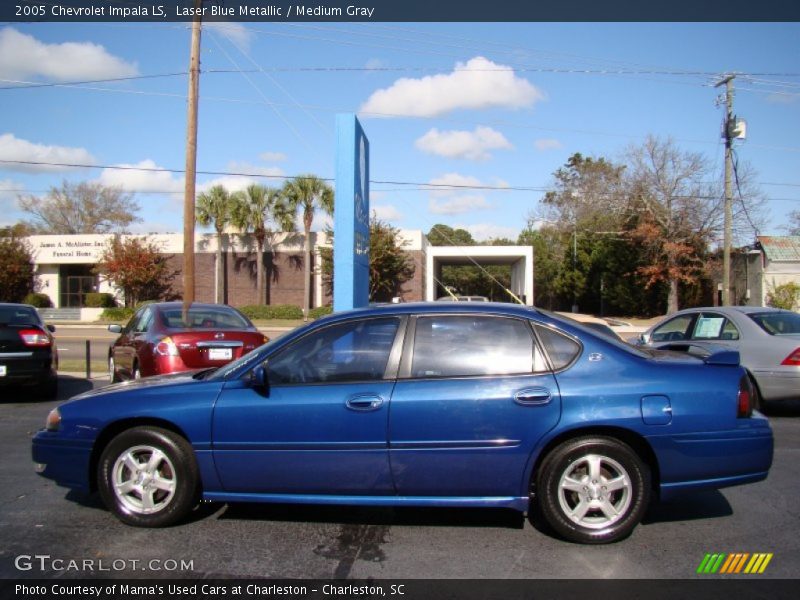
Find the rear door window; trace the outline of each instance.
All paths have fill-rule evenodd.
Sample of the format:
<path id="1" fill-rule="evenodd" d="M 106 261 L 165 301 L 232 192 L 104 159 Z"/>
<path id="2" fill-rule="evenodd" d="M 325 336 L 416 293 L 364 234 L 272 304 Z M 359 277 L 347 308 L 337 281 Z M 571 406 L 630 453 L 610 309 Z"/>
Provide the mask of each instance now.
<path id="1" fill-rule="evenodd" d="M 446 315 L 420 316 L 416 322 L 416 326 L 410 377 L 415 378 L 444 377 L 460 377 L 523 374 L 532 373 L 537 362 L 539 367 L 544 369 L 544 361 L 534 342 L 530 327 L 527 322 L 519 319 L 488 316 Z"/>

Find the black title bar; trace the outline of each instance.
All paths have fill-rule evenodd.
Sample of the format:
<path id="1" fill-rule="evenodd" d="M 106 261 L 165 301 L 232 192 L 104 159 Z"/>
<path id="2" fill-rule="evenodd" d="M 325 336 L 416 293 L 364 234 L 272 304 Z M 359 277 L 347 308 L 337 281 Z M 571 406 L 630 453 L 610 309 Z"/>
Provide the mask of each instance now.
<path id="1" fill-rule="evenodd" d="M 210 21 L 319 22 L 623 22 L 751 22 L 800 21 L 800 0 L 500 0 L 311 0 L 307 3 L 282 0 L 202 0 L 202 19 Z M 0 4 L 0 22 L 128 22 L 189 21 L 196 17 L 195 0 L 3 0 Z"/>

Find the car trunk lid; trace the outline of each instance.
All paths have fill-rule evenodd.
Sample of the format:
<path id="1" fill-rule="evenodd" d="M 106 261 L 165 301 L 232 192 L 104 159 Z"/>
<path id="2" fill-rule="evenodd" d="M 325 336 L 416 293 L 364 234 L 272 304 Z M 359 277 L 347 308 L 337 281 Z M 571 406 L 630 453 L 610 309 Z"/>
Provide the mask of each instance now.
<path id="1" fill-rule="evenodd" d="M 169 337 L 175 346 L 181 359 L 188 368 L 201 368 L 221 366 L 244 355 L 265 342 L 265 336 L 255 331 L 229 330 L 195 330 L 191 331 L 178 331 L 169 333 Z"/>

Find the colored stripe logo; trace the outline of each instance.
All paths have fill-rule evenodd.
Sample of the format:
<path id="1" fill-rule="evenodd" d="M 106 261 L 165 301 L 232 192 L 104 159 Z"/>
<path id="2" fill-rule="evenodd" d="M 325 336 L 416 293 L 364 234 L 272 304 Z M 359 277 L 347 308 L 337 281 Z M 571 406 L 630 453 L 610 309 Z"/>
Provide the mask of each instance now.
<path id="1" fill-rule="evenodd" d="M 769 563 L 773 557 L 773 553 L 706 553 L 703 559 L 697 569 L 697 574 L 759 574 L 764 573 Z"/>

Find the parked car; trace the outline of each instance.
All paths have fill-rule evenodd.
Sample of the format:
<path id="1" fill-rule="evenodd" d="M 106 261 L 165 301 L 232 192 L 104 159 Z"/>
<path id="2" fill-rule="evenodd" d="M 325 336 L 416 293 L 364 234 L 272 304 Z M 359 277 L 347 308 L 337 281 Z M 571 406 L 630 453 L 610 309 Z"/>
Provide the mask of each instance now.
<path id="1" fill-rule="evenodd" d="M 111 382 L 210 367 L 219 367 L 240 357 L 268 341 L 268 337 L 260 333 L 250 320 L 234 308 L 224 305 L 194 303 L 189 306 L 188 321 L 184 321 L 182 302 L 148 303 L 140 308 L 125 326 L 109 325 L 107 330 L 120 335 L 109 349 L 108 359 L 109 375 Z"/>
<path id="2" fill-rule="evenodd" d="M 701 360 L 690 355 L 637 349 L 552 314 L 513 304 L 444 302 L 389 305 L 334 314 L 299 328 L 221 368 L 147 379 L 89 391 L 53 410 L 32 442 L 37 472 L 59 484 L 84 490 L 98 490 L 108 508 L 125 523 L 146 527 L 167 526 L 184 519 L 199 499 L 226 502 L 337 503 L 379 506 L 504 507 L 521 511 L 536 510 L 564 538 L 585 543 L 609 543 L 629 535 L 644 514 L 652 495 L 668 498 L 682 491 L 729 486 L 764 480 L 772 463 L 773 437 L 767 418 L 751 410 L 752 388 L 735 352 L 725 351 Z"/>
<path id="3" fill-rule="evenodd" d="M 766 307 L 735 306 L 696 308 L 680 311 L 657 323 L 639 337 L 639 343 L 650 347 L 702 354 L 703 348 L 712 351 L 724 348 L 738 351 L 743 365 L 754 383 L 758 402 L 763 409 L 768 403 L 800 398 L 800 314 L 790 311 Z"/>
<path id="4" fill-rule="evenodd" d="M 14 384 L 21 384 L 35 387 L 36 393 L 45 398 L 52 399 L 56 397 L 58 386 L 57 372 L 58 366 L 58 353 L 54 337 L 55 327 L 51 325 L 45 325 L 35 307 L 24 304 L 0 303 L 0 390 Z"/>

